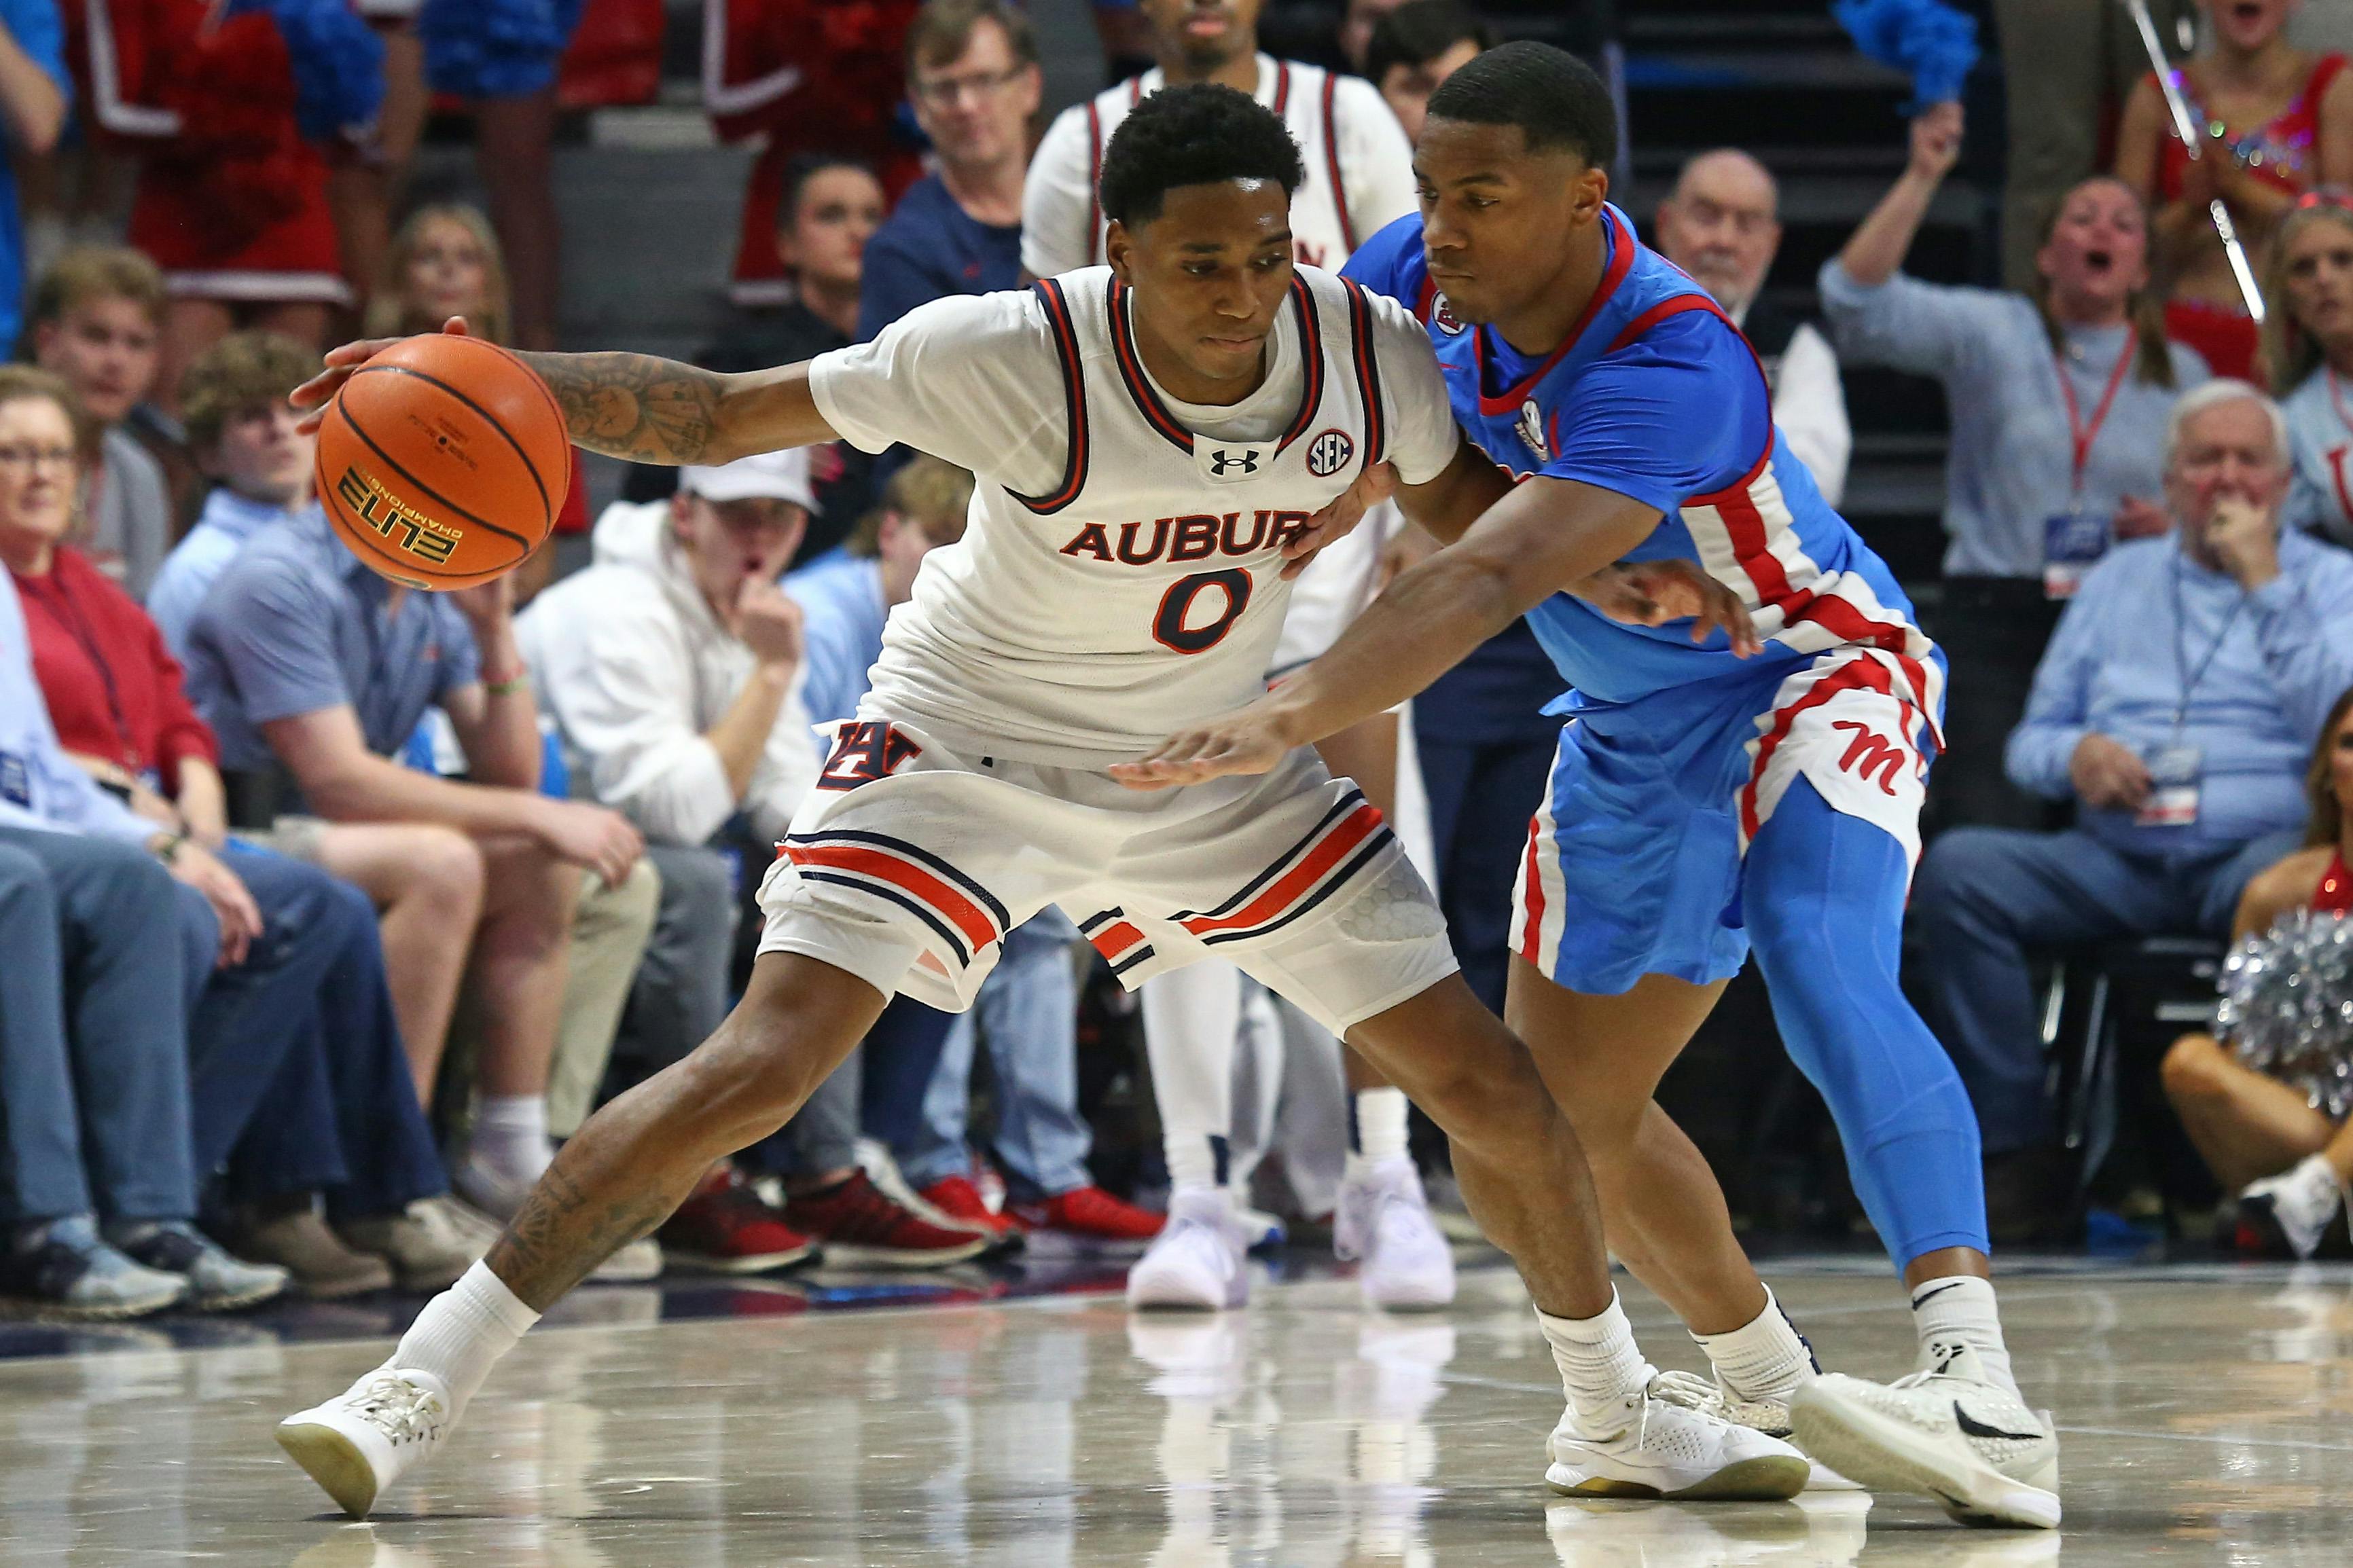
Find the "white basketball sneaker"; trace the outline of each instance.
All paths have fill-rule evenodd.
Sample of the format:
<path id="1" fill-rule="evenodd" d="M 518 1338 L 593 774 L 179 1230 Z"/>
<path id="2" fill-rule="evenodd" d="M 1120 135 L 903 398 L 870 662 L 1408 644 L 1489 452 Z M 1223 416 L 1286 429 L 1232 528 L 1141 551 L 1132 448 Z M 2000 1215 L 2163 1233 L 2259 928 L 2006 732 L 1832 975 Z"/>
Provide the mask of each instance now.
<path id="1" fill-rule="evenodd" d="M 343 1395 L 285 1418 L 274 1431 L 279 1445 L 353 1519 L 365 1519 L 383 1489 L 428 1456 L 443 1441 L 454 1424 L 448 1390 L 439 1378 L 424 1372 L 396 1368 L 389 1362 L 359 1378 Z"/>
<path id="2" fill-rule="evenodd" d="M 1179 1190 L 1172 1197 L 1166 1226 L 1129 1271 L 1126 1299 L 1131 1309 L 1177 1309 L 1212 1311 L 1242 1307 L 1248 1300 L 1247 1235 L 1237 1218 L 1229 1193 L 1223 1189 Z"/>
<path id="3" fill-rule="evenodd" d="M 1342 1184 L 1334 1214 L 1334 1250 L 1340 1260 L 1359 1262 L 1358 1283 L 1366 1304 L 1394 1310 L 1430 1310 L 1450 1305 L 1457 1289 L 1451 1246 L 1432 1220 L 1418 1172 L 1409 1157 L 1384 1160 L 1357 1178 Z"/>
<path id="4" fill-rule="evenodd" d="M 1786 1399 L 1748 1397 L 1734 1392 L 1718 1375 L 1705 1376 L 1681 1371 L 1662 1372 L 1650 1384 L 1651 1396 L 1786 1440 L 1793 1431 L 1789 1405 Z M 1811 1458 L 1807 1491 L 1861 1491 L 1860 1485 Z"/>
<path id="5" fill-rule="evenodd" d="M 1564 1495 L 1684 1500 L 1783 1500 L 1796 1496 L 1808 1485 L 1809 1465 L 1805 1456 L 1778 1437 L 1646 1394 L 1628 1396 L 1613 1415 L 1614 1432 L 1588 1432 L 1571 1405 L 1547 1439 L 1547 1486 Z"/>
<path id="6" fill-rule="evenodd" d="M 1795 1436 L 1807 1451 L 1871 1489 L 1919 1493 L 1936 1499 L 1954 1519 L 1972 1525 L 2054 1528 L 2061 1522 L 2057 1436 L 2047 1417 L 2030 1411 L 2015 1394 L 1988 1380 L 1975 1350 L 1957 1341 L 1932 1340 L 1927 1349 L 1931 1365 L 1887 1385 L 1841 1374 L 1824 1374 L 1799 1390 L 1791 1403 Z"/>

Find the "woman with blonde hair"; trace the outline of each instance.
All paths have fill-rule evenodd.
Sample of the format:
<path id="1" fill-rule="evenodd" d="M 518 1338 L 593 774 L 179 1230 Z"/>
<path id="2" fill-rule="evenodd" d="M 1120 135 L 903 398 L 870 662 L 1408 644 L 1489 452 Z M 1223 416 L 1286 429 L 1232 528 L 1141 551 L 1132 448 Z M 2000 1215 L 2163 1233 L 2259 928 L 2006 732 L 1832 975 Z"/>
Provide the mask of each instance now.
<path id="1" fill-rule="evenodd" d="M 472 336 L 506 345 L 512 324 L 510 279 L 503 254 L 489 218 L 478 209 L 462 204 L 436 204 L 417 208 L 396 232 L 366 313 L 366 332 L 372 338 L 438 332 L 451 316 L 463 317 Z M 558 534 L 586 533 L 589 518 L 582 468 L 576 449 L 572 453 L 570 486 L 554 528 Z M 543 586 L 554 557 L 541 552 L 519 588 Z M 531 595 L 519 593 L 518 605 Z"/>
<path id="2" fill-rule="evenodd" d="M 2248 1066 L 2212 1034 L 2194 1033 L 2176 1041 L 2162 1063 L 2162 1084 L 2191 1140 L 2218 1179 L 2239 1194 L 2228 1237 L 2239 1251 L 2270 1258 L 2353 1257 L 2347 1224 L 2348 1182 L 2353 1184 L 2353 1122 L 2342 1120 L 2305 1090 Z M 2234 943 L 2268 932 L 2282 917 L 2305 910 L 2344 919 L 2353 911 L 2353 688 L 2334 702 L 2307 766 L 2306 790 L 2311 808 L 2305 846 L 2253 879 L 2241 900 L 2232 934 Z"/>
<path id="3" fill-rule="evenodd" d="M 2286 522 L 2353 545 L 2353 398 L 2345 386 L 2353 374 L 2353 192 L 2331 189 L 2307 194 L 2281 223 L 2265 270 L 2264 291 L 2269 310 L 2263 330 L 2263 361 L 2267 376 L 2287 421 L 2295 477 L 2283 513 Z"/>

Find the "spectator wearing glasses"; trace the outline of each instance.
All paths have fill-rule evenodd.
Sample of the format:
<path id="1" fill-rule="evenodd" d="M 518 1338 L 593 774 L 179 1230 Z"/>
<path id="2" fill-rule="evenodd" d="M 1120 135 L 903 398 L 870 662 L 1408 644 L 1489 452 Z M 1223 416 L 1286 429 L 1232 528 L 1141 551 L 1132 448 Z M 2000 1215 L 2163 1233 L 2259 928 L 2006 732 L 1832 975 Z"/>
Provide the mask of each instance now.
<path id="1" fill-rule="evenodd" d="M 907 38 L 907 96 L 937 155 L 938 168 L 909 187 L 867 245 L 860 287 L 858 338 L 864 342 L 921 303 L 953 294 L 977 294 L 1017 288 L 1019 282 L 1021 205 L 1029 121 L 1038 110 L 1043 87 L 1031 23 L 1024 12 L 1000 0 L 932 0 L 915 16 Z"/>
<path id="2" fill-rule="evenodd" d="M 477 1256 L 439 1199 L 448 1184 L 409 1081 L 372 908 L 362 892 L 319 871 L 229 839 L 212 736 L 187 703 L 178 668 L 145 612 L 62 539 L 69 513 L 22 489 L 0 499 L 0 549 L 22 603 L 36 677 L 66 753 L 141 816 L 218 855 L 250 893 L 263 921 L 242 964 L 213 981 L 195 1016 L 194 1127 L 198 1171 L 208 1175 L 227 1160 L 255 1214 L 239 1245 L 249 1256 L 285 1265 L 309 1294 L 329 1298 L 384 1287 L 398 1277 L 417 1289 L 448 1283 Z M 63 386 L 42 373 L 0 366 L 0 416 L 23 416 L 10 405 L 46 399 L 63 416 Z M 233 1077 L 213 1068 L 219 1029 L 232 1029 L 276 1065 L 274 1071 L 248 1058 Z M 323 1189 L 332 1232 L 312 1205 Z"/>
<path id="3" fill-rule="evenodd" d="M 1684 163 L 1673 190 L 1656 210 L 1659 250 L 1707 289 L 1756 348 L 1772 388 L 1772 419 L 1833 508 L 1841 498 L 1852 441 L 1835 353 L 1817 327 L 1759 297 L 1781 238 L 1776 181 L 1763 164 L 1746 153 L 1726 148 L 1702 153 Z"/>
<path id="4" fill-rule="evenodd" d="M 2047 808 L 2007 780 L 2000 760 L 2069 593 L 2112 543 L 2162 532 L 2171 522 L 2160 498 L 2165 424 L 2179 392 L 2207 378 L 2196 353 L 2164 340 L 2148 290 L 2147 229 L 2138 199 L 2117 180 L 2098 176 L 2075 185 L 2053 212 L 2037 255 L 2038 286 L 2030 295 L 1928 284 L 1904 274 L 1899 267 L 1962 142 L 1961 106 L 1946 102 L 1914 121 L 1908 168 L 1819 278 L 1822 306 L 1839 350 L 1849 363 L 1879 363 L 1937 379 L 1945 387 L 1951 425 L 1942 611 L 1929 627 L 1952 663 L 1943 755 L 1930 778 L 1929 810 L 1936 823 L 2040 827 Z"/>
<path id="5" fill-rule="evenodd" d="M 2284 28 L 2298 0 L 2207 0 L 2207 47 L 2172 74 L 2193 127 L 2205 132 L 2198 158 L 2188 156 L 2155 76 L 2145 76 L 2132 91 L 2116 132 L 2116 173 L 2149 208 L 2156 273 L 2169 285 L 2164 321 L 2170 336 L 2195 348 L 2216 374 L 2244 378 L 2257 374 L 2259 333 L 2210 211 L 2220 198 L 2259 276 L 2267 268 L 2274 228 L 2305 190 L 2353 180 L 2353 84 L 2344 55 L 2314 55 L 2293 47 Z"/>
<path id="6" fill-rule="evenodd" d="M 96 462 L 87 465 L 77 542 L 100 570 L 135 598 L 143 600 L 175 538 L 171 490 L 162 466 L 124 426 L 132 410 L 149 395 L 157 378 L 165 291 L 162 273 L 144 254 L 122 247 L 86 247 L 67 251 L 48 267 L 35 288 L 31 310 L 31 343 L 37 363 L 66 380 L 80 402 L 83 414 L 99 429 Z"/>
<path id="7" fill-rule="evenodd" d="M 1493 31 L 1477 13 L 1454 0 L 1409 0 L 1377 18 L 1358 65 L 1364 76 L 1377 86 L 1410 141 L 1418 141 L 1425 119 L 1429 97 L 1451 72 L 1495 43 Z"/>
<path id="8" fill-rule="evenodd" d="M 2353 397 L 2345 385 L 2353 374 L 2353 200 L 2341 191 L 2309 192 L 2280 224 L 2264 280 L 2268 310 L 2263 331 L 2265 372 L 2287 418 L 2296 474 L 2284 509 L 2287 523 L 2353 546 Z"/>
<path id="9" fill-rule="evenodd" d="M 2063 1156 L 2053 1142 L 2027 949 L 2170 931 L 2226 931 L 2250 879 L 2297 845 L 2306 816 L 2304 773 L 2327 713 L 2353 678 L 2353 557 L 2278 525 L 2291 471 L 2279 407 L 2248 384 L 2221 379 L 2181 396 L 2168 423 L 2165 494 L 2174 529 L 2118 546 L 2086 576 L 2043 658 L 2027 713 L 2007 747 L 2010 773 L 2023 789 L 2077 805 L 2075 827 L 2049 834 L 1980 827 L 1953 829 L 1927 847 L 1912 895 L 1924 1010 L 1957 1062 L 1979 1118 L 1996 1239 L 2023 1239 L 2047 1220 Z"/>

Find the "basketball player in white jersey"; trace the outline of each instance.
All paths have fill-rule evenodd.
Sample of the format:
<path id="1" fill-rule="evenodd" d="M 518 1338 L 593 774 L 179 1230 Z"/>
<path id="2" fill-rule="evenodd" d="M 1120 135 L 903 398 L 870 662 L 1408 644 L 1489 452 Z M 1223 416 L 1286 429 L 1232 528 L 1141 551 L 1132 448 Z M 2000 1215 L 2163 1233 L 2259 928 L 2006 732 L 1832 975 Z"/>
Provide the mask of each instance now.
<path id="1" fill-rule="evenodd" d="M 1560 1489 L 1691 1497 L 1787 1498 L 1806 1482 L 1806 1459 L 1779 1441 L 1659 1398 L 1611 1285 L 1588 1167 L 1525 1050 L 1459 978 L 1434 900 L 1357 792 L 1303 749 L 1268 775 L 1147 795 L 1123 788 L 1106 771 L 1166 731 L 1230 709 L 1256 693 L 1285 607 L 1285 564 L 1316 543 L 1314 515 L 1377 461 L 1396 466 L 1409 514 L 1452 515 L 1493 499 L 1493 468 L 1456 433 L 1427 336 L 1404 310 L 1293 260 L 1287 216 L 1299 158 L 1280 121 L 1240 94 L 1212 85 L 1171 90 L 1132 117 L 1104 157 L 1111 261 L 1023 292 L 935 300 L 864 344 L 782 369 L 729 377 L 636 354 L 529 354 L 581 445 L 639 461 L 706 463 L 841 437 L 875 451 L 902 441 L 973 468 L 979 479 L 965 539 L 927 556 L 911 604 L 893 613 L 871 689 L 791 828 L 761 896 L 767 922 L 746 997 L 691 1056 L 602 1108 L 566 1145 L 481 1265 L 427 1306 L 389 1359 L 337 1397 L 281 1422 L 279 1442 L 353 1516 L 444 1442 L 499 1356 L 604 1257 L 661 1223 L 714 1160 L 778 1128 L 854 1046 L 894 992 L 960 1008 L 979 986 L 1004 932 L 1051 900 L 1085 916 L 1132 977 L 1213 950 L 1228 955 L 1389 1070 L 1453 1139 L 1455 1166 L 1478 1220 L 1520 1268 L 1568 1394 L 1546 1479 Z M 1580 587 L 1616 613 L 1655 621 L 1686 606 L 1644 588 L 1641 569 L 1609 567 Z M 315 405 L 383 342 L 343 347 L 299 398 Z"/>
<path id="2" fill-rule="evenodd" d="M 1407 1148 L 1407 1099 L 1352 1053 L 1343 1079 L 1337 1047 L 1293 1013 L 1277 1009 L 1227 964 L 1203 963 L 1155 979 L 1144 988 L 1142 1009 L 1171 1182 L 1170 1222 L 1128 1277 L 1132 1306 L 1212 1309 L 1242 1305 L 1247 1291 L 1244 1250 L 1267 1231 L 1263 1215 L 1247 1224 L 1232 1195 L 1271 1140 L 1280 1095 L 1303 1127 L 1283 1142 L 1293 1189 L 1308 1205 L 1333 1202 L 1336 1250 L 1359 1263 L 1359 1287 L 1374 1305 L 1428 1308 L 1453 1298 L 1451 1251 L 1433 1223 Z M 1377 90 L 1363 80 L 1257 52 L 1258 0 L 1143 0 L 1159 64 L 1153 70 L 1061 112 L 1039 145 L 1024 184 L 1023 262 L 1031 277 L 1050 277 L 1103 260 L 1106 220 L 1096 190 L 1104 147 L 1128 112 L 1162 86 L 1215 81 L 1250 94 L 1282 118 L 1302 152 L 1306 178 L 1291 203 L 1295 259 L 1336 271 L 1363 237 L 1415 208 L 1410 143 Z M 1319 558 L 1297 583 L 1269 678 L 1300 668 L 1324 651 L 1377 588 L 1381 542 L 1367 530 Z M 1399 742 L 1399 717 L 1384 714 L 1318 746 L 1331 769 L 1356 777 L 1428 864 L 1426 819 L 1414 758 Z M 1347 1148 L 1336 1197 L 1316 1115 L 1345 1091 Z M 1236 1047 L 1249 1049 L 1255 1102 L 1237 1104 Z M 1372 521 L 1396 522 L 1394 507 Z"/>

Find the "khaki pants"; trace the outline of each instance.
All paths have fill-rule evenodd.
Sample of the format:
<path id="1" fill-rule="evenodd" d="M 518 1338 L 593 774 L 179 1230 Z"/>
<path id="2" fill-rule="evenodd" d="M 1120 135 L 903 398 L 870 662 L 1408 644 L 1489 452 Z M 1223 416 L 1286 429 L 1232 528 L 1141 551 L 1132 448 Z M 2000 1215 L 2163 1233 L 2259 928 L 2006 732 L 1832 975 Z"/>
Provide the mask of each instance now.
<path id="1" fill-rule="evenodd" d="M 2024 291 L 2032 286 L 2041 230 L 2068 188 L 2105 168 L 2100 159 L 2113 151 L 2111 131 L 2134 84 L 2151 68 L 2131 15 L 2121 0 L 1996 0 L 1995 8 L 2008 93 L 2008 173 L 2003 214 L 2003 279 L 2006 288 Z M 2194 0 L 2149 0 L 2149 9 L 2168 54 L 2179 58 L 2176 17 L 2195 16 Z"/>
<path id="2" fill-rule="evenodd" d="M 556 1138 L 571 1137 L 594 1108 L 630 989 L 654 925 L 662 883 L 649 858 L 640 858 L 621 887 L 612 889 L 593 874 L 583 875 L 575 908 L 565 989 L 547 1094 L 549 1131 Z M 480 1040 L 480 1005 L 469 988 L 460 997 L 451 1026 L 435 1100 L 452 1110 L 441 1121 L 455 1123 L 459 1107 L 470 1108 Z M 446 1124 L 442 1131 L 452 1142 L 461 1142 L 467 1127 Z M 470 1126 L 470 1108 L 461 1117 Z"/>

